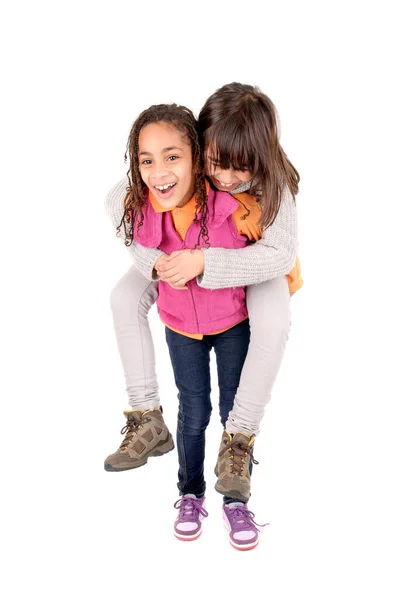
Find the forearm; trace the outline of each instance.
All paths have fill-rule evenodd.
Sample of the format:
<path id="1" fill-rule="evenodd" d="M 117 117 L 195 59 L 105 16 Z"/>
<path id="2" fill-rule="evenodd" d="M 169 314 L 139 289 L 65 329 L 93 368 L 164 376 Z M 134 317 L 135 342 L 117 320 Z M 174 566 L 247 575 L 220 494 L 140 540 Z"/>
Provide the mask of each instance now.
<path id="1" fill-rule="evenodd" d="M 154 270 L 154 266 L 158 260 L 164 253 L 160 250 L 156 248 L 149 248 L 142 246 L 135 242 L 133 242 L 128 248 L 133 258 L 136 267 L 146 279 L 154 281 L 159 279 Z"/>
<path id="2" fill-rule="evenodd" d="M 281 207 L 273 224 L 265 230 L 261 239 L 255 243 L 242 249 L 209 248 L 203 250 L 204 256 L 204 270 L 203 275 L 197 278 L 198 283 L 202 288 L 214 289 L 252 285 L 288 274 L 294 264 L 297 252 L 297 220 L 295 203 L 286 187 L 282 197 Z"/>
<path id="3" fill-rule="evenodd" d="M 144 247 L 133 241 L 130 246 L 126 246 L 137 268 L 145 278 L 150 280 L 157 279 L 154 275 L 153 269 L 155 264 L 163 253 L 162 251 L 157 249 Z M 122 180 L 117 183 L 109 192 L 105 200 L 105 210 L 116 233 L 116 229 L 121 223 L 124 212 L 124 201 L 126 194 L 126 189 L 128 185 L 128 179 L 126 175 Z M 124 226 L 120 227 L 120 239 L 125 242 Z"/>

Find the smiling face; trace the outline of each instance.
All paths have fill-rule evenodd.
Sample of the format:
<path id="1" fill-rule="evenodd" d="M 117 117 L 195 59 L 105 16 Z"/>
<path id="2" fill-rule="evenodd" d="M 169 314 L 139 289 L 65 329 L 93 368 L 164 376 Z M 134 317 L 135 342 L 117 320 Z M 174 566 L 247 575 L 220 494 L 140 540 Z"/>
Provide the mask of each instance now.
<path id="1" fill-rule="evenodd" d="M 185 205 L 191 198 L 194 192 L 194 180 L 192 156 L 192 149 L 187 137 L 172 124 L 164 122 L 158 122 L 146 125 L 141 129 L 138 139 L 138 156 L 140 173 L 144 182 L 161 206 L 168 210 Z"/>
<path id="2" fill-rule="evenodd" d="M 223 191 L 227 191 L 231 192 L 241 184 L 249 182 L 253 176 L 249 170 L 242 167 L 241 171 L 232 168 L 226 169 L 222 169 L 216 157 L 218 155 L 209 148 L 205 153 L 205 164 L 206 174 L 214 185 L 216 189 Z"/>

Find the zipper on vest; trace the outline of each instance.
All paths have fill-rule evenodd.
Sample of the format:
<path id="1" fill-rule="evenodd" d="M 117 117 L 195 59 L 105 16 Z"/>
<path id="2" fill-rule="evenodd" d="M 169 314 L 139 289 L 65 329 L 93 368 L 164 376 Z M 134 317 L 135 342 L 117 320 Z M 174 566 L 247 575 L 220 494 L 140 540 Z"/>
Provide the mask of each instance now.
<path id="1" fill-rule="evenodd" d="M 190 284 L 190 282 L 187 282 L 187 284 L 188 290 L 190 294 L 196 322 L 197 328 L 198 331 L 199 329 L 199 324 L 198 319 L 194 297 Z M 186 245 L 186 242 L 188 235 L 189 232 L 192 227 L 192 222 L 188 229 L 185 236 L 185 239 L 181 240 L 181 243 L 182 249 L 188 249 Z"/>
<path id="2" fill-rule="evenodd" d="M 191 287 L 189 284 L 188 287 L 189 292 L 191 296 L 192 303 L 195 317 L 197 328 L 199 331 L 199 326 L 197 314 L 195 303 Z M 187 282 L 188 285 L 190 282 Z M 198 330 L 197 333 L 200 333 Z"/>

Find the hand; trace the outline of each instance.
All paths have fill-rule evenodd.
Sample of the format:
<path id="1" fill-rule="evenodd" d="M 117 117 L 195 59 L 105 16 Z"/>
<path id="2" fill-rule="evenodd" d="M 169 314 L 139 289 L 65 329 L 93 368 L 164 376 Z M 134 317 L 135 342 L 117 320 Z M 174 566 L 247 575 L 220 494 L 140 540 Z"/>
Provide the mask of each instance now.
<path id="1" fill-rule="evenodd" d="M 165 253 L 163 253 L 157 261 L 154 266 L 153 269 L 157 272 L 159 268 L 160 267 L 166 262 L 169 257 L 169 255 Z"/>
<path id="2" fill-rule="evenodd" d="M 159 264 L 164 255 L 158 260 L 158 265 L 157 271 L 159 278 L 177 289 L 184 289 L 186 282 L 203 273 L 204 267 L 204 253 L 200 250 L 192 249 L 190 250 L 182 250 L 173 252 Z"/>
<path id="3" fill-rule="evenodd" d="M 177 285 L 169 283 L 168 285 L 172 288 L 178 290 L 188 290 L 188 287 L 185 285 Z"/>
<path id="4" fill-rule="evenodd" d="M 169 258 L 168 254 L 165 253 L 161 255 L 161 256 L 155 264 L 154 266 L 154 270 L 158 275 L 158 269 L 163 267 L 166 263 Z M 175 285 L 171 283 L 168 284 L 174 289 L 181 290 L 189 290 L 187 289 L 189 288 L 184 285 Z"/>

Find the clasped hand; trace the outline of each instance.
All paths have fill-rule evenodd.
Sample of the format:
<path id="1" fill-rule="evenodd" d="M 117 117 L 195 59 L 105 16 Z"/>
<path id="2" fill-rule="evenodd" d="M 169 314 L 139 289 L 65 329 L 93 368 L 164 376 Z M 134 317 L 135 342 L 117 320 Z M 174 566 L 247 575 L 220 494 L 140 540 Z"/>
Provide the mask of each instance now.
<path id="1" fill-rule="evenodd" d="M 204 255 L 202 251 L 198 249 L 184 249 L 186 250 L 173 251 L 170 255 L 164 254 L 159 258 L 154 267 L 160 279 L 168 284 L 175 289 L 184 290 L 188 289 L 186 283 L 192 279 L 202 274 L 204 269 Z"/>

